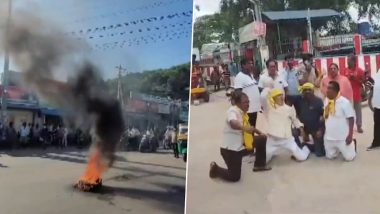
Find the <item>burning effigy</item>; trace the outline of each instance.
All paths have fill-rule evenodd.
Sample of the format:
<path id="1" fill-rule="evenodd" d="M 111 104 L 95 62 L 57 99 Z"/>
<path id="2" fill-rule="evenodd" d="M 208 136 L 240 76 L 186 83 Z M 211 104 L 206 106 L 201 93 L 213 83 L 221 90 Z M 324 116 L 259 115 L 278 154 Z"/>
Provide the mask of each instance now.
<path id="1" fill-rule="evenodd" d="M 115 150 L 124 130 L 123 116 L 119 102 L 107 93 L 106 86 L 96 66 L 84 59 L 76 63 L 69 59 L 84 45 L 66 37 L 57 27 L 27 13 L 20 13 L 15 15 L 10 29 L 2 38 L 3 49 L 7 49 L 13 63 L 23 72 L 23 85 L 34 91 L 39 97 L 56 105 L 65 112 L 64 121 L 70 126 L 79 127 L 92 132 L 93 144 L 86 170 L 75 186 L 84 191 L 95 191 L 102 186 L 102 174 L 111 167 L 115 159 Z M 69 69 L 72 75 L 63 80 L 56 77 Z"/>

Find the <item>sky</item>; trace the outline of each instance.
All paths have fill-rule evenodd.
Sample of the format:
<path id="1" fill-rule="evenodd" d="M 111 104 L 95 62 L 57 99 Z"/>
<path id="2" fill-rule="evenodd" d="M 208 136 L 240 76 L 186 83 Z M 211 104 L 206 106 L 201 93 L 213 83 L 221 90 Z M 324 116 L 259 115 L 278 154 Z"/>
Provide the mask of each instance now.
<path id="1" fill-rule="evenodd" d="M 199 11 L 195 9 L 194 10 L 194 18 L 197 18 L 201 16 L 213 14 L 219 11 L 220 0 L 194 0 L 194 5 L 198 5 L 200 10 Z"/>
<path id="2" fill-rule="evenodd" d="M 92 48 L 83 54 L 100 67 L 104 78 L 109 79 L 117 76 L 116 66 L 122 65 L 129 72 L 138 72 L 169 67 L 180 64 L 190 62 L 191 56 L 192 13 L 193 5 L 192 0 L 151 0 L 147 1 L 137 0 L 44 0 L 13 0 L 13 11 L 26 10 L 58 26 L 69 37 L 75 39 L 80 38 Z M 7 5 L 5 0 L 1 0 L 2 14 Z M 0 71 L 3 67 L 3 56 L 0 60 Z M 17 70 L 16 66 L 11 63 L 11 69 Z M 0 24 L 3 30 L 3 24 Z"/>

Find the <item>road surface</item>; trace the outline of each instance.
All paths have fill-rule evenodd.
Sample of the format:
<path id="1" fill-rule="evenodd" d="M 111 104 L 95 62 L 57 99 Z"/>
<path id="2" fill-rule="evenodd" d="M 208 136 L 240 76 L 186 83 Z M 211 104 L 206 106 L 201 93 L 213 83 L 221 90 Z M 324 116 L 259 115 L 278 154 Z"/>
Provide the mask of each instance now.
<path id="1" fill-rule="evenodd" d="M 368 152 L 364 150 L 370 145 L 372 139 L 373 127 L 372 115 L 368 107 L 364 107 L 363 114 L 364 134 L 354 134 L 358 140 L 358 156 L 354 162 L 343 162 L 342 158 L 331 161 L 324 158 L 316 158 L 313 154 L 306 162 L 298 163 L 291 160 L 289 154 L 282 154 L 271 161 L 272 171 L 257 173 L 252 172 L 253 165 L 252 158 L 247 157 L 243 159 L 242 178 L 238 183 L 231 184 L 218 180 L 212 180 L 208 176 L 210 162 L 215 161 L 220 165 L 225 166 L 222 158 L 219 153 L 219 147 L 222 140 L 222 133 L 225 117 L 225 113 L 229 105 L 223 91 L 211 96 L 210 103 L 205 103 L 198 106 L 191 106 L 190 123 L 190 133 L 187 192 L 187 200 L 186 209 L 188 214 L 216 213 L 221 214 L 251 214 L 274 213 L 279 214 L 330 213 L 379 213 L 380 185 L 378 185 L 380 174 L 380 150 Z M 259 115 L 258 128 L 265 130 L 265 122 Z"/>
<path id="2" fill-rule="evenodd" d="M 165 152 L 153 154 L 129 153 L 118 153 L 118 160 L 113 168 L 104 175 L 103 186 L 101 194 L 85 193 L 74 190 L 72 186 L 82 174 L 85 168 L 86 152 L 75 150 L 49 150 L 45 152 L 40 150 L 22 150 L 14 152 L 0 152 L 0 213 L 19 214 L 31 213 L 46 214 L 83 214 L 126 213 L 130 214 L 151 213 L 183 213 L 184 209 L 186 165 L 181 159 L 175 159 L 172 155 Z"/>

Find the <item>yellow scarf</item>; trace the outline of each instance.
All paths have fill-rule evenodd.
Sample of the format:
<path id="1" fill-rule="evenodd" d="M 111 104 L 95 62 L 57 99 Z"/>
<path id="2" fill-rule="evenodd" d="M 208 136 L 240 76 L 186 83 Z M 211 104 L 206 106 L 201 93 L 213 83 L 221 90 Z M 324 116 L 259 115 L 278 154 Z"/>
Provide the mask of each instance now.
<path id="1" fill-rule="evenodd" d="M 327 119 L 331 115 L 335 115 L 336 110 L 335 107 L 336 100 L 340 97 L 340 92 L 335 99 L 331 100 L 329 98 L 328 103 L 324 110 L 324 118 Z"/>
<path id="2" fill-rule="evenodd" d="M 269 97 L 269 104 L 274 108 L 276 108 L 276 106 L 274 98 L 278 96 L 283 95 L 283 94 L 282 90 L 276 89 L 274 89 L 270 92 Z"/>
<path id="3" fill-rule="evenodd" d="M 314 91 L 314 85 L 311 83 L 307 83 L 303 84 L 303 85 L 299 87 L 299 91 L 301 94 L 306 90 L 310 90 Z"/>
<path id="4" fill-rule="evenodd" d="M 252 151 L 254 147 L 254 139 L 252 133 L 251 133 L 244 131 L 243 132 L 243 143 L 247 151 Z M 244 113 L 241 109 L 236 106 L 236 107 L 243 116 L 243 127 L 249 127 L 250 125 L 249 121 L 249 117 L 247 113 Z"/>

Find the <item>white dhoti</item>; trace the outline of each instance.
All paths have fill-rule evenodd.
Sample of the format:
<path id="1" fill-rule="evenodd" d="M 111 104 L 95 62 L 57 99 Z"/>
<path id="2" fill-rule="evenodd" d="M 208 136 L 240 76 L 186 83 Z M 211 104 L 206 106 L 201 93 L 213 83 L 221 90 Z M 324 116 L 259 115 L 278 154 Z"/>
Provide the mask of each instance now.
<path id="1" fill-rule="evenodd" d="M 230 78 L 230 87 L 232 87 L 233 89 L 234 85 L 235 76 L 231 75 Z"/>
<path id="2" fill-rule="evenodd" d="M 324 139 L 324 144 L 326 153 L 326 157 L 329 159 L 333 159 L 335 158 L 341 153 L 343 157 L 346 161 L 352 161 L 356 156 L 355 145 L 353 141 L 350 145 L 346 145 L 346 144 L 345 140 L 328 140 Z"/>
<path id="3" fill-rule="evenodd" d="M 298 147 L 293 137 L 286 139 L 281 139 L 268 136 L 266 146 L 266 158 L 268 163 L 271 160 L 273 156 L 277 154 L 282 150 L 286 150 L 290 152 L 298 161 L 305 161 L 308 157 L 310 153 L 310 151 L 305 145 L 302 149 Z"/>

